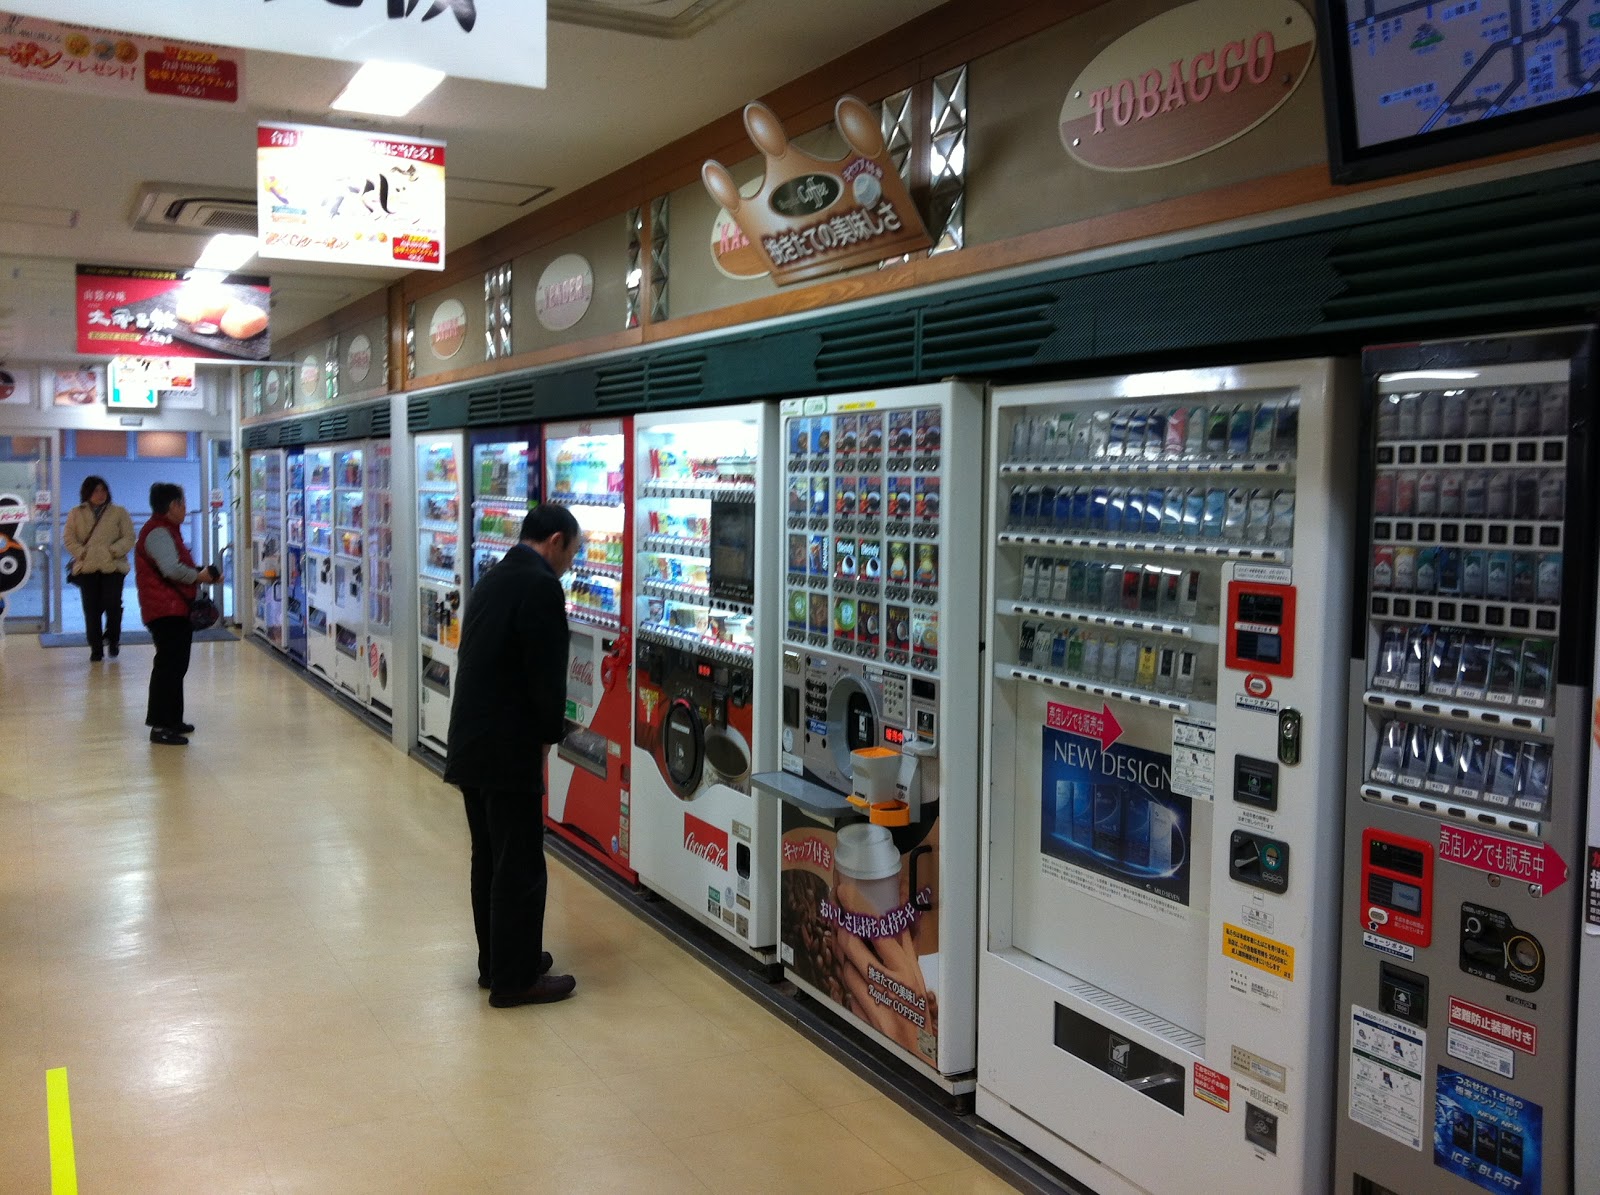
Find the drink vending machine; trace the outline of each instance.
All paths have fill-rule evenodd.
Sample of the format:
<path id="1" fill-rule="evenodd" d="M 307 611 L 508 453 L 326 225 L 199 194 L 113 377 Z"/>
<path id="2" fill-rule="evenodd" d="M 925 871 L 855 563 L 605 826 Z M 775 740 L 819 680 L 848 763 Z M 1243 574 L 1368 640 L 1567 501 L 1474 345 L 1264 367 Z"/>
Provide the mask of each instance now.
<path id="1" fill-rule="evenodd" d="M 287 650 L 285 621 L 284 578 L 284 454 L 281 449 L 254 450 L 249 454 L 251 551 L 254 600 L 254 633 L 280 651 Z"/>
<path id="2" fill-rule="evenodd" d="M 391 683 L 393 574 L 392 569 L 392 442 L 386 438 L 367 441 L 365 449 L 366 498 L 365 502 L 366 538 L 366 630 L 365 657 L 367 705 L 385 721 L 392 720 L 393 697 Z"/>
<path id="3" fill-rule="evenodd" d="M 630 613 L 625 599 L 631 592 L 633 542 L 629 495 L 633 459 L 633 434 L 631 418 L 545 425 L 543 449 L 547 500 L 569 506 L 583 530 L 582 551 L 563 580 L 571 637 L 567 697 L 570 732 L 549 757 L 545 815 L 551 828 L 630 882 L 638 879 L 631 863 L 629 755 L 632 708 Z"/>
<path id="4" fill-rule="evenodd" d="M 307 666 L 333 684 L 335 672 L 335 650 L 333 611 L 336 595 L 333 560 L 334 548 L 334 455 L 331 447 L 306 448 L 304 453 L 305 483 L 305 557 L 304 570 L 307 600 Z"/>
<path id="5" fill-rule="evenodd" d="M 285 607 L 284 614 L 288 655 L 302 666 L 307 664 L 307 629 L 308 625 L 305 545 L 306 525 L 305 455 L 302 449 L 295 448 L 285 451 L 286 483 L 284 493 L 286 558 L 284 564 L 285 574 Z"/>
<path id="6" fill-rule="evenodd" d="M 1296 361 L 996 389 L 990 414 L 987 567 L 986 916 L 980 965 L 978 1114 L 1103 1195 L 1146 1191 L 1320 1193 L 1329 1188 L 1339 848 L 1353 514 L 1353 438 L 1337 432 L 1355 399 L 1353 373 L 1330 361 Z"/>
<path id="7" fill-rule="evenodd" d="M 782 402 L 784 628 L 769 651 L 781 668 L 779 771 L 757 775 L 756 788 L 781 808 L 779 950 L 786 977 L 948 1091 L 971 1091 L 975 1052 L 978 786 L 979 550 L 981 493 L 978 470 L 960 467 L 982 451 L 982 390 L 970 385 L 949 383 Z"/>
<path id="8" fill-rule="evenodd" d="M 368 692 L 364 587 L 364 562 L 366 505 L 365 454 L 361 444 L 340 444 L 332 447 L 334 466 L 332 580 L 332 604 L 334 659 L 334 679 L 338 687 L 365 706 Z"/>
<path id="9" fill-rule="evenodd" d="M 472 435 L 472 584 L 476 584 L 485 570 L 499 561 L 519 540 L 522 522 L 529 509 L 537 504 L 539 492 L 539 442 L 537 428 L 504 428 Z"/>
<path id="10" fill-rule="evenodd" d="M 463 549 L 467 542 L 463 468 L 464 442 L 460 434 L 420 435 L 415 441 L 417 492 L 419 637 L 419 743 L 442 755 L 446 750 L 465 585 Z"/>
<path id="11" fill-rule="evenodd" d="M 1586 328 L 1368 350 L 1362 484 L 1367 570 L 1351 672 L 1350 780 L 1346 824 L 1339 1052 L 1337 1191 L 1357 1193 L 1491 1191 L 1562 1195 L 1600 1190 L 1600 1172 L 1574 1172 L 1575 1139 L 1593 1136 L 1593 1107 L 1574 1106 L 1579 949 L 1585 913 L 1585 760 L 1591 728 L 1594 607 L 1593 334 Z"/>
<path id="12" fill-rule="evenodd" d="M 781 629 L 775 477 L 770 471 L 778 456 L 776 408 L 765 404 L 635 417 L 634 545 L 637 550 L 634 617 L 636 665 L 632 776 L 633 862 L 642 883 L 709 924 L 749 952 L 771 959 L 776 941 L 778 815 L 777 804 L 752 796 L 751 775 L 775 765 L 778 728 L 754 717 L 756 708 L 777 709 L 777 655 L 771 648 Z"/>

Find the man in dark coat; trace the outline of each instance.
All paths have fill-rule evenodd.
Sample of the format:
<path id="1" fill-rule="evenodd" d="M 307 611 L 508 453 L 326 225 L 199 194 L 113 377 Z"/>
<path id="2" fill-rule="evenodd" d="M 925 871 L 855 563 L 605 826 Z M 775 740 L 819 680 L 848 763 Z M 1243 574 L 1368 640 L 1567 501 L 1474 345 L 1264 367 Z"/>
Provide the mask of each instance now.
<path id="1" fill-rule="evenodd" d="M 576 988 L 572 976 L 551 974 L 552 957 L 541 949 L 548 878 L 543 850 L 544 769 L 549 747 L 564 737 L 569 635 L 560 578 L 569 568 L 580 544 L 581 532 L 572 511 L 561 505 L 540 505 L 528 513 L 521 527 L 519 544 L 485 574 L 471 592 L 463 622 L 449 732 L 445 779 L 463 790 L 471 843 L 471 896 L 478 947 L 479 985 L 490 989 L 489 1004 L 499 1008 L 562 1000 Z"/>

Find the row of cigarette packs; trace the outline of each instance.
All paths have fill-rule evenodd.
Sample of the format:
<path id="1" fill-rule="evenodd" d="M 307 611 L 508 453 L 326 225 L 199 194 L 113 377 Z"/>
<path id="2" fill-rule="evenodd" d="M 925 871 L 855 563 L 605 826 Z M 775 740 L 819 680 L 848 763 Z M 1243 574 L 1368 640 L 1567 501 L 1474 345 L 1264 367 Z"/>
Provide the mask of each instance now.
<path id="1" fill-rule="evenodd" d="M 1379 545 L 1373 548 L 1372 583 L 1376 591 L 1448 596 L 1552 605 L 1560 604 L 1562 589 L 1562 554 L 1558 552 L 1538 552 Z"/>
<path id="2" fill-rule="evenodd" d="M 1374 488 L 1374 512 L 1376 516 L 1504 519 L 1551 521 L 1563 519 L 1565 498 L 1565 469 L 1455 469 L 1385 470 L 1377 472 Z"/>
<path id="3" fill-rule="evenodd" d="M 1018 633 L 1018 665 L 1086 681 L 1118 684 L 1183 697 L 1191 696 L 1195 691 L 1199 659 L 1194 649 L 1169 646 L 1138 636 L 1024 620 Z"/>
<path id="4" fill-rule="evenodd" d="M 1377 434 L 1379 441 L 1504 438 L 1537 435 L 1565 435 L 1567 430 L 1567 392 L 1565 384 L 1556 384 L 1388 394 L 1379 403 L 1377 414 Z"/>
<path id="5" fill-rule="evenodd" d="M 1555 641 L 1549 639 L 1500 636 L 1472 631 L 1416 626 L 1389 625 L 1382 630 L 1372 682 L 1374 688 L 1409 694 L 1422 694 L 1467 702 L 1478 702 L 1542 712 L 1548 709 L 1554 694 Z"/>
<path id="6" fill-rule="evenodd" d="M 1203 583 L 1201 570 L 1083 560 L 1071 557 L 1026 556 L 1017 600 L 1109 613 L 1138 614 L 1156 618 L 1194 622 L 1200 609 Z"/>
<path id="7" fill-rule="evenodd" d="M 1015 485 L 1008 494 L 1007 531 L 1052 534 L 1131 535 L 1140 537 L 1288 546 L 1293 538 L 1295 495 L 1293 490 L 1204 487 L 1157 487 L 1057 486 Z"/>
<path id="8" fill-rule="evenodd" d="M 1200 405 L 1147 408 L 1129 407 L 1022 417 L 1013 425 L 1009 457 L 1010 462 L 1174 460 L 1293 457 L 1296 449 L 1299 407 L 1297 399 L 1281 403 Z"/>
<path id="9" fill-rule="evenodd" d="M 1534 819 L 1548 814 L 1551 794 L 1551 749 L 1547 744 L 1495 738 L 1476 732 L 1392 719 L 1384 721 L 1371 774 L 1373 782 L 1413 789 L 1448 800 L 1458 800 L 1509 809 Z"/>

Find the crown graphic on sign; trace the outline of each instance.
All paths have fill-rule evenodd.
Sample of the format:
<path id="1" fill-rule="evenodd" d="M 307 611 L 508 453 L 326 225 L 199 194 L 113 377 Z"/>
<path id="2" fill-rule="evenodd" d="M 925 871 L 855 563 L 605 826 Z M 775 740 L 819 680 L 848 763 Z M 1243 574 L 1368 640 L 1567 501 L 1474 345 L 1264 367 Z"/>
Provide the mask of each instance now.
<path id="1" fill-rule="evenodd" d="M 847 95 L 835 104 L 835 123 L 849 150 L 842 159 L 822 159 L 804 152 L 791 144 L 777 115 L 758 101 L 747 105 L 742 116 L 751 142 L 767 156 L 761 189 L 746 199 L 725 167 L 714 159 L 705 161 L 701 174 L 709 194 L 727 210 L 779 285 L 812 278 L 928 247 L 932 240 L 886 147 L 878 119 L 865 103 Z"/>

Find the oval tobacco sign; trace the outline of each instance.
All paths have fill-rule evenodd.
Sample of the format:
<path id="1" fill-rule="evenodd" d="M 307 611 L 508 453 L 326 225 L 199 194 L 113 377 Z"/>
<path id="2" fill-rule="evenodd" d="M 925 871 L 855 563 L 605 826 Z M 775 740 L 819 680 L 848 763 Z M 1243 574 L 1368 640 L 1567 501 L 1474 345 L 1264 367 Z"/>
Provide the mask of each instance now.
<path id="1" fill-rule="evenodd" d="M 830 174 L 808 173 L 790 180 L 775 188 L 768 202 L 775 213 L 790 218 L 815 214 L 829 208 L 842 194 L 841 182 Z"/>
<path id="2" fill-rule="evenodd" d="M 1261 124 L 1292 96 L 1306 76 L 1315 52 L 1315 23 L 1295 0 L 1194 0 L 1136 27 L 1102 51 L 1073 82 L 1061 110 L 1059 128 L 1064 147 L 1080 164 L 1102 171 L 1135 171 L 1163 167 L 1197 157 L 1228 143 Z"/>

